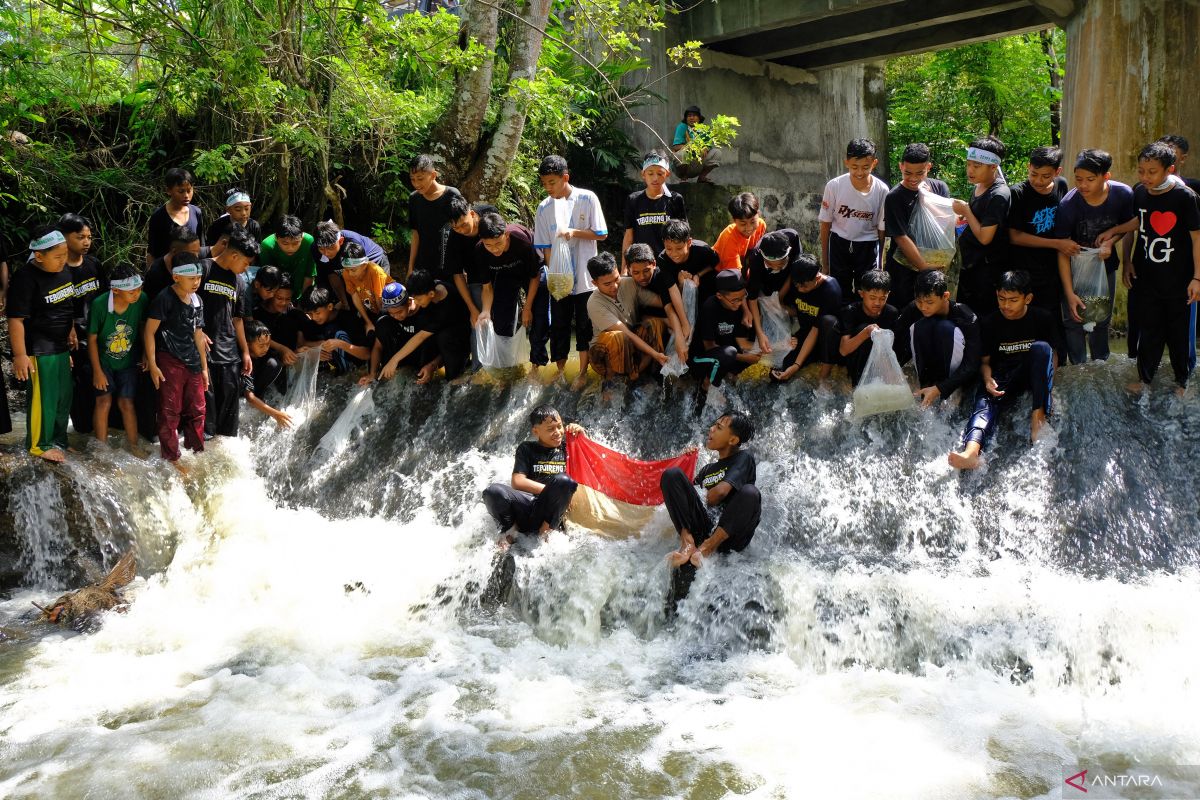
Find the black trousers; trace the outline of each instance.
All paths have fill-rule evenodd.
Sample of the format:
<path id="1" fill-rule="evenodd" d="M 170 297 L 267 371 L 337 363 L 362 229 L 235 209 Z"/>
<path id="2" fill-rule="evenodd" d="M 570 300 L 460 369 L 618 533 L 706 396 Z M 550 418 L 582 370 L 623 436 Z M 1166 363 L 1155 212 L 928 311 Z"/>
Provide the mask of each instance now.
<path id="1" fill-rule="evenodd" d="M 759 524 L 761 516 L 761 496 L 755 485 L 748 484 L 735 491 L 727 498 L 716 526 L 694 486 L 680 468 L 672 467 L 663 473 L 660 484 L 668 513 L 677 531 L 688 530 L 697 546 L 709 538 L 717 526 L 723 529 L 728 537 L 717 548 L 718 553 L 739 552 L 749 544 Z M 675 603 L 687 596 L 695 576 L 695 567 L 688 563 L 677 568 L 674 572 L 668 612 L 673 614 Z"/>
<path id="2" fill-rule="evenodd" d="M 966 305 L 981 319 L 993 311 L 999 310 L 996 298 L 996 286 L 999 275 L 997 269 L 985 260 L 981 259 L 968 269 L 964 264 L 960 277 L 956 300 Z"/>
<path id="3" fill-rule="evenodd" d="M 880 243 L 878 239 L 867 241 L 852 241 L 844 239 L 831 231 L 829 237 L 829 274 L 838 281 L 841 288 L 844 302 L 850 302 L 856 297 L 855 292 L 859 281 L 864 273 L 878 267 L 879 247 Z"/>
<path id="4" fill-rule="evenodd" d="M 810 363 L 837 364 L 842 361 L 839 351 L 840 336 L 837 331 L 838 319 L 830 314 L 818 318 L 818 337 L 816 343 L 803 362 L 799 364 L 801 368 Z M 808 337 L 809 330 L 802 335 L 797 334 L 797 346 L 785 356 L 781 369 L 787 369 L 796 364 L 803 346 L 803 340 Z"/>
<path id="5" fill-rule="evenodd" d="M 239 402 L 243 392 L 241 377 L 241 363 L 225 364 L 214 364 L 209 362 L 210 386 L 205 393 L 206 412 L 205 425 L 205 433 L 209 436 L 238 436 Z"/>
<path id="6" fill-rule="evenodd" d="M 936 317 L 922 317 L 912 325 L 912 342 L 913 356 L 917 370 L 919 386 L 926 388 L 945 381 L 961 364 L 964 345 L 961 332 L 949 319 Z"/>
<path id="7" fill-rule="evenodd" d="M 732 346 L 714 348 L 691 357 L 689 369 L 699 379 L 707 378 L 713 386 L 719 386 L 725 376 L 730 374 L 737 375 L 750 365 L 738 360 L 739 349 Z"/>
<path id="8" fill-rule="evenodd" d="M 577 488 L 577 483 L 565 474 L 557 474 L 546 481 L 542 493 L 536 496 L 517 490 L 506 484 L 493 483 L 483 491 L 483 501 L 489 512 L 504 532 L 515 526 L 520 533 L 537 533 L 546 522 L 551 528 L 559 526 Z"/>
<path id="9" fill-rule="evenodd" d="M 916 277 L 919 273 L 889 259 L 885 267 L 891 279 L 891 286 L 887 302 L 902 311 L 914 298 L 914 290 Z"/>
<path id="10" fill-rule="evenodd" d="M 1186 288 L 1179 292 L 1168 295 L 1143 284 L 1130 294 L 1131 317 L 1137 317 L 1139 328 L 1136 354 L 1139 377 L 1144 384 L 1151 384 L 1162 357 L 1163 350 L 1167 349 L 1176 384 L 1185 388 L 1196 363 L 1196 304 L 1186 303 Z"/>
<path id="11" fill-rule="evenodd" d="M 442 359 L 447 380 L 453 380 L 463 373 L 471 353 L 471 344 L 469 323 L 453 321 L 433 336 L 434 346 L 433 350 L 435 355 L 439 355 Z"/>
<path id="12" fill-rule="evenodd" d="M 12 431 L 12 425 L 7 395 L 7 389 L 2 369 L 0 369 L 0 434 L 8 433 Z"/>
<path id="13" fill-rule="evenodd" d="M 83 346 L 71 352 L 73 393 L 70 410 L 70 418 L 75 431 L 79 433 L 91 433 L 94 429 L 95 391 L 93 384 L 93 371 L 87 347 Z"/>
<path id="14" fill-rule="evenodd" d="M 534 320 L 530 334 L 531 362 L 540 366 L 548 364 L 546 346 L 549 341 L 549 361 L 566 361 L 571 351 L 571 336 L 574 331 L 576 344 L 575 351 L 588 352 L 593 332 L 586 306 L 592 292 L 569 295 L 559 300 L 553 299 L 547 288 L 544 271 L 538 294 L 535 298 Z"/>

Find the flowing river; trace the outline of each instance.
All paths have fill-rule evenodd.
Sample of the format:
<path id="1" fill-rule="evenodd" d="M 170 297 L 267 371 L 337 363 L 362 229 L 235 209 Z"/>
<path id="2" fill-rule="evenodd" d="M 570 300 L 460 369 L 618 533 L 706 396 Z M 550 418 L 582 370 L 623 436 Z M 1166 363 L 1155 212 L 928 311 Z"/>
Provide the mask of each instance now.
<path id="1" fill-rule="evenodd" d="M 754 415 L 764 521 L 748 551 L 708 562 L 673 622 L 663 614 L 673 533 L 661 508 L 641 535 L 611 541 L 575 529 L 542 545 L 517 547 L 515 584 L 505 604 L 488 591 L 496 534 L 479 499 L 487 482 L 506 480 L 531 407 L 548 400 L 604 443 L 643 458 L 663 457 L 702 441 L 713 410 L 696 415 L 690 393 L 650 388 L 621 403 L 534 384 L 424 388 L 393 381 L 368 400 L 347 384 L 322 385 L 295 433 L 280 433 L 253 412 L 244 413 L 244 434 L 192 459 L 187 481 L 161 462 L 92 447 L 61 472 L 38 466 L 31 479 L 5 487 L 24 548 L 22 585 L 0 602 L 0 625 L 16 634 L 0 641 L 0 796 L 15 798 L 915 798 L 1056 798 L 1078 765 L 1200 765 L 1200 571 L 1200 403 L 1164 392 L 1136 402 L 1123 393 L 1132 369 L 1121 361 L 1067 370 L 1056 389 L 1058 416 L 1043 442 L 1029 446 L 1025 410 L 1005 420 L 985 471 L 960 477 L 945 464 L 964 414 L 907 412 L 853 422 L 847 397 L 805 385 L 739 387 L 729 401 Z M 68 514 L 90 514 L 111 567 L 126 535 L 137 543 L 140 576 L 128 589 L 131 606 L 88 635 L 33 624 L 33 608 L 69 588 L 60 531 Z M 1130 788 L 1128 797 L 1199 797 L 1200 779 L 1169 771 L 1165 794 Z M 80 510 L 62 500 L 69 483 Z"/>

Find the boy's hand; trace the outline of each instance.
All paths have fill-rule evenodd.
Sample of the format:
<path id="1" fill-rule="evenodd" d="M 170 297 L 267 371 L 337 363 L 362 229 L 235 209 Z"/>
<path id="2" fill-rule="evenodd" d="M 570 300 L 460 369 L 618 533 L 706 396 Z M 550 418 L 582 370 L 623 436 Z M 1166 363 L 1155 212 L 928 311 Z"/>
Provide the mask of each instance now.
<path id="1" fill-rule="evenodd" d="M 249 353 L 245 353 L 242 357 L 242 375 L 251 375 L 253 371 L 253 364 L 252 359 Z"/>
<path id="2" fill-rule="evenodd" d="M 365 329 L 367 333 L 374 333 L 376 329 L 373 323 L 368 321 L 366 324 Z"/>
<path id="3" fill-rule="evenodd" d="M 491 320 L 490 310 L 484 310 L 479 312 L 476 316 L 476 320 L 475 324 L 486 322 Z"/>
<path id="4" fill-rule="evenodd" d="M 763 354 L 769 354 L 773 352 L 765 333 L 760 333 L 758 336 L 758 345 Z"/>
<path id="5" fill-rule="evenodd" d="M 14 377 L 20 381 L 26 381 L 35 370 L 32 360 L 28 355 L 23 355 L 19 356 L 15 356 L 13 360 L 13 365 Z"/>
<path id="6" fill-rule="evenodd" d="M 334 338 L 324 340 L 321 344 L 321 347 L 323 354 L 332 353 L 333 350 L 339 349 L 343 349 L 344 344 L 341 340 Z"/>
<path id="7" fill-rule="evenodd" d="M 79 343 L 77 332 L 72 324 L 68 337 L 68 345 L 70 350 L 78 349 Z"/>
<path id="8" fill-rule="evenodd" d="M 416 383 L 422 385 L 428 384 L 432 379 L 437 369 L 427 364 L 418 371 L 416 378 Z"/>
<path id="9" fill-rule="evenodd" d="M 143 357 L 138 363 L 139 368 L 144 372 L 149 371 L 149 364 L 147 359 L 143 355 Z"/>
<path id="10" fill-rule="evenodd" d="M 1127 290 L 1132 288 L 1133 283 L 1136 277 L 1136 274 L 1132 264 L 1124 264 L 1121 270 L 1121 281 L 1123 285 Z"/>
<path id="11" fill-rule="evenodd" d="M 533 314 L 533 309 L 531 305 L 527 304 L 522 308 L 521 317 L 521 325 L 528 330 L 532 328 Z"/>
<path id="12" fill-rule="evenodd" d="M 761 360 L 761 353 L 746 353 L 744 354 L 747 358 L 747 363 L 756 364 Z"/>
<path id="13" fill-rule="evenodd" d="M 969 211 L 969 204 L 966 202 L 955 198 L 952 202 L 953 211 L 960 217 L 965 218 Z"/>
<path id="14" fill-rule="evenodd" d="M 586 435 L 585 429 L 579 423 L 570 423 L 564 427 L 566 432 L 575 435 Z"/>
<path id="15" fill-rule="evenodd" d="M 280 352 L 281 358 L 285 366 L 291 366 L 295 364 L 298 359 L 297 353 L 289 348 L 284 348 L 278 352 Z"/>
<path id="16" fill-rule="evenodd" d="M 677 277 L 677 281 L 681 287 L 685 281 L 692 281 L 698 283 L 693 274 L 684 270 L 680 270 Z"/>
<path id="17" fill-rule="evenodd" d="M 984 382 L 985 388 L 991 395 L 998 398 L 1004 396 L 1005 392 L 998 389 L 998 385 L 994 377 L 988 377 Z"/>
<path id="18" fill-rule="evenodd" d="M 212 341 L 206 334 L 202 334 L 206 356 L 211 351 Z"/>
<path id="19" fill-rule="evenodd" d="M 108 380 L 102 369 L 101 371 L 94 372 L 93 383 L 95 389 L 102 392 L 106 392 L 108 389 Z"/>
<path id="20" fill-rule="evenodd" d="M 476 328 L 482 316 L 481 312 L 470 312 L 470 323 L 472 328 Z"/>
<path id="21" fill-rule="evenodd" d="M 669 360 L 669 357 L 664 353 L 660 352 L 656 352 L 653 356 L 660 366 L 665 366 Z"/>
<path id="22" fill-rule="evenodd" d="M 358 380 L 357 385 L 364 387 L 369 385 L 374 382 L 374 377 L 371 375 L 366 375 Z"/>
<path id="23" fill-rule="evenodd" d="M 289 414 L 275 409 L 270 415 L 276 422 L 280 428 L 288 429 L 292 427 L 293 421 Z"/>
<path id="24" fill-rule="evenodd" d="M 931 386 L 918 391 L 915 395 L 920 401 L 922 408 L 928 408 L 941 397 L 940 392 L 937 386 Z"/>
<path id="25" fill-rule="evenodd" d="M 1082 322 L 1081 311 L 1087 307 L 1078 296 L 1073 293 L 1069 293 L 1066 298 L 1069 311 L 1074 322 Z"/>
<path id="26" fill-rule="evenodd" d="M 382 380 L 390 380 L 395 376 L 398 366 L 394 359 L 388 361 L 381 369 L 379 377 Z"/>
<path id="27" fill-rule="evenodd" d="M 155 364 L 151 364 L 149 370 L 151 379 L 155 389 L 159 389 L 161 384 L 164 380 L 164 376 L 160 369 Z"/>
<path id="28" fill-rule="evenodd" d="M 205 388 L 210 390 L 211 386 L 211 382 L 209 370 L 206 368 L 201 371 L 205 381 Z"/>
<path id="29" fill-rule="evenodd" d="M 1071 239 L 1061 239 L 1057 241 L 1055 249 L 1059 252 L 1069 257 L 1077 255 L 1081 249 L 1079 245 Z"/>
<path id="30" fill-rule="evenodd" d="M 1194 279 L 1188 283 L 1188 304 L 1200 302 L 1200 281 Z"/>
<path id="31" fill-rule="evenodd" d="M 567 228 L 559 232 L 558 236 L 569 241 L 572 239 L 576 232 L 575 229 Z"/>
<path id="32" fill-rule="evenodd" d="M 678 341 L 676 343 L 676 353 L 681 363 L 686 363 L 688 359 L 688 355 L 686 343 Z"/>

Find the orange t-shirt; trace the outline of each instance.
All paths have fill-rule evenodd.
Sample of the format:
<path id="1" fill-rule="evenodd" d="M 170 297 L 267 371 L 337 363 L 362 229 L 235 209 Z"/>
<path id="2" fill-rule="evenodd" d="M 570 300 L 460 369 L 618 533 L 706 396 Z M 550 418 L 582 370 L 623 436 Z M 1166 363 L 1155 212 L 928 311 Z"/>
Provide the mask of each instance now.
<path id="1" fill-rule="evenodd" d="M 370 314 L 378 314 L 382 312 L 382 305 L 381 301 L 383 289 L 391 280 L 388 274 L 377 265 L 370 263 L 362 277 L 355 279 L 348 270 L 341 273 L 344 281 L 347 294 L 351 296 L 358 296 Z"/>
<path id="2" fill-rule="evenodd" d="M 757 245 L 767 231 L 767 223 L 759 216 L 755 230 L 751 237 L 746 238 L 738 231 L 733 223 L 727 226 L 719 235 L 713 247 L 720 257 L 719 270 L 735 269 L 740 271 L 742 268 L 741 259 L 749 250 Z"/>

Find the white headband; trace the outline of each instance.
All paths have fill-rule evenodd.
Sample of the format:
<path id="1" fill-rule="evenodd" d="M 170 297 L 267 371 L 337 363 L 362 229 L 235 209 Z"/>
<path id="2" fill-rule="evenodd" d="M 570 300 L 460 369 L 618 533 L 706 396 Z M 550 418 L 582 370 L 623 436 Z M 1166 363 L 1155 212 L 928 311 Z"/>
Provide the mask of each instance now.
<path id="1" fill-rule="evenodd" d="M 42 236 L 29 242 L 29 251 L 40 251 L 49 249 L 65 242 L 65 236 L 61 231 L 54 229 Z"/>
<path id="2" fill-rule="evenodd" d="M 237 192 L 228 194 L 225 202 L 227 207 L 242 202 L 248 203 L 252 202 L 250 196 L 244 192 Z"/>
<path id="3" fill-rule="evenodd" d="M 974 161 L 988 165 L 1001 166 L 1001 158 L 996 154 L 986 150 L 974 147 L 967 147 L 967 160 Z"/>

